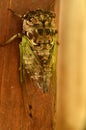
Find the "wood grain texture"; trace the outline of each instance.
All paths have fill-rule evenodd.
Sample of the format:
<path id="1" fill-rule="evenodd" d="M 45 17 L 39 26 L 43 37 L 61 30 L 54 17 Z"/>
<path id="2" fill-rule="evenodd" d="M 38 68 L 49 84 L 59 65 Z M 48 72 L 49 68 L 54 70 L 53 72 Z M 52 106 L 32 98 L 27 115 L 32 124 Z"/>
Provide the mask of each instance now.
<path id="1" fill-rule="evenodd" d="M 19 48 L 18 43 L 21 41 L 17 39 L 18 40 L 14 40 L 12 44 L 10 44 L 7 46 L 0 48 L 0 130 L 53 130 L 53 122 L 54 106 L 55 100 L 51 89 L 50 88 L 48 93 L 44 94 L 42 92 L 37 86 L 33 86 L 31 81 L 30 80 L 26 82 L 24 90 L 21 86 L 19 79 Z M 49 6 L 50 0 L 45 0 L 41 1 L 37 0 L 21 0 L 14 0 L 16 1 L 10 0 L 2 0 L 4 1 L 0 1 L 0 43 L 2 43 L 8 39 L 14 34 L 22 31 L 22 23 L 20 19 L 12 15 L 8 10 L 8 8 L 10 8 L 21 14 L 24 14 L 28 9 L 43 8 L 48 8 Z"/>

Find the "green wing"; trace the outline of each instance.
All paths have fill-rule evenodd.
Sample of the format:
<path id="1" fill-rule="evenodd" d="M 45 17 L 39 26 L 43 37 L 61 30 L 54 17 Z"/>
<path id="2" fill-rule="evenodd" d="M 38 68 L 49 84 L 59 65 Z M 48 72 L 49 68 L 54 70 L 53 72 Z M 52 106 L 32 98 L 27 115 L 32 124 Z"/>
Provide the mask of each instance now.
<path id="1" fill-rule="evenodd" d="M 41 66 L 38 58 L 37 55 L 36 56 L 33 50 L 32 51 L 30 44 L 31 46 L 31 41 L 29 40 L 27 36 L 23 35 L 25 36 L 22 36 L 22 41 L 19 46 L 20 52 L 20 78 L 21 84 L 24 80 L 24 69 L 26 69 L 27 73 L 31 74 L 29 75 L 33 77 L 35 72 L 36 72 L 38 67 L 39 68 L 41 69 Z"/>
<path id="2" fill-rule="evenodd" d="M 20 78 L 21 84 L 24 80 L 24 68 L 27 72 L 28 74 L 29 72 L 30 77 L 35 80 L 40 87 L 44 89 L 44 91 L 48 91 L 47 90 L 49 86 L 50 78 L 48 70 L 46 70 L 46 75 L 43 71 L 42 73 L 43 68 L 40 63 L 39 57 L 33 52 L 35 51 L 31 49 L 31 41 L 26 37 L 28 36 L 22 36 L 22 41 L 19 46 L 20 50 Z M 52 86 L 53 84 L 53 90 L 56 91 L 56 60 L 57 44 L 57 36 L 55 35 L 54 34 L 53 39 L 54 47 L 52 49 L 50 61 L 48 66 L 50 66 L 46 69 L 48 69 L 52 67 L 52 73 L 51 71 L 53 79 Z M 32 60 L 31 58 L 32 56 Z"/>
<path id="3" fill-rule="evenodd" d="M 56 84 L 57 80 L 56 82 L 57 78 L 56 70 L 57 60 L 57 46 L 58 48 L 57 41 L 57 35 L 55 35 L 53 36 L 54 46 L 52 54 L 52 57 L 50 63 L 51 65 L 52 63 L 52 86 L 54 94 L 55 96 L 56 94 L 57 82 Z"/>
<path id="4" fill-rule="evenodd" d="M 24 71 L 23 68 L 24 70 L 23 61 L 23 57 L 25 50 L 25 48 L 26 44 L 27 46 L 28 40 L 26 36 L 22 36 L 22 41 L 19 45 L 20 53 L 20 82 L 23 83 L 24 81 Z"/>
<path id="5" fill-rule="evenodd" d="M 19 45 L 20 53 L 20 81 L 22 84 L 24 79 L 23 78 L 23 46 L 26 44 L 27 40 L 26 38 L 22 37 L 22 41 Z"/>

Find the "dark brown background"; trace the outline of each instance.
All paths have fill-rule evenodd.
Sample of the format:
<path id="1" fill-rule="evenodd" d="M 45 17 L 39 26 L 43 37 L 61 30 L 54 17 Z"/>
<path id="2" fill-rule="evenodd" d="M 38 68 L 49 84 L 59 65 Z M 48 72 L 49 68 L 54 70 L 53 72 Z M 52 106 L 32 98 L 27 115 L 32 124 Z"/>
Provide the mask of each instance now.
<path id="1" fill-rule="evenodd" d="M 27 82 L 24 89 L 23 90 L 21 84 L 20 86 L 19 75 L 19 48 L 18 43 L 21 41 L 17 39 L 13 41 L 13 44 L 9 44 L 8 46 L 2 47 L 0 49 L 0 130 L 52 130 L 53 128 L 53 124 L 54 104 L 54 97 L 50 88 L 49 92 L 45 94 L 43 94 L 41 90 L 36 86 L 34 87 L 30 81 Z M 49 3 L 52 3 L 52 0 L 40 0 L 42 1 L 36 0 L 14 0 L 16 1 L 10 0 L 1 0 L 0 3 L 0 43 L 2 43 L 8 39 L 14 34 L 22 31 L 22 21 L 18 18 L 12 15 L 8 10 L 8 8 L 10 8 L 21 14 L 24 14 L 28 9 L 41 8 L 49 8 Z M 23 96 L 24 98 L 25 103 L 24 101 L 23 103 Z"/>

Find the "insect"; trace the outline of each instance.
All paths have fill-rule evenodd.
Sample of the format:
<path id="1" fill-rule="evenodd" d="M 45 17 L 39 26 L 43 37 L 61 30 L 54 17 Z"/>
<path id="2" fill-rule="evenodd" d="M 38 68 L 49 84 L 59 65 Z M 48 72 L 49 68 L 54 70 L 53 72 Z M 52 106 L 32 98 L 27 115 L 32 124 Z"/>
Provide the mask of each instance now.
<path id="1" fill-rule="evenodd" d="M 22 38 L 22 40 L 20 44 L 19 43 L 20 57 L 20 80 L 22 84 L 24 81 L 24 73 L 27 73 L 34 82 L 35 83 L 41 88 L 42 88 L 43 92 L 47 92 L 50 84 L 50 81 L 53 75 L 54 66 L 56 61 L 56 55 L 57 37 L 57 31 L 56 29 L 54 19 L 55 21 L 55 14 L 51 11 L 46 10 L 42 9 L 38 9 L 30 11 L 29 11 L 25 14 L 23 16 L 17 13 L 10 9 L 9 9 L 13 14 L 21 18 L 23 22 L 23 29 L 22 34 L 18 33 L 11 37 L 4 45 L 7 45 L 17 37 Z"/>

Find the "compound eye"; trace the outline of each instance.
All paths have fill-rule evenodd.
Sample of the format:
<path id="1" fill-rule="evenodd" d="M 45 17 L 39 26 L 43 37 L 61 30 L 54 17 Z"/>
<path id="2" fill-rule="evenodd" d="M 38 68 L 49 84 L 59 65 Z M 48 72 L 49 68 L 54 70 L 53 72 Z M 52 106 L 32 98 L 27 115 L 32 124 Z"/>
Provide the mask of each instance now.
<path id="1" fill-rule="evenodd" d="M 50 29 L 45 29 L 46 35 L 49 35 L 50 33 Z"/>
<path id="2" fill-rule="evenodd" d="M 28 39 L 32 39 L 33 38 L 33 34 L 28 32 L 26 32 L 26 35 L 30 38 Z"/>
<path id="3" fill-rule="evenodd" d="M 43 29 L 38 29 L 38 31 L 39 35 L 43 35 Z"/>

